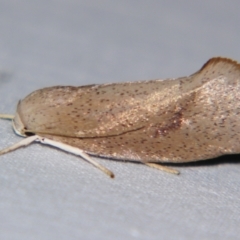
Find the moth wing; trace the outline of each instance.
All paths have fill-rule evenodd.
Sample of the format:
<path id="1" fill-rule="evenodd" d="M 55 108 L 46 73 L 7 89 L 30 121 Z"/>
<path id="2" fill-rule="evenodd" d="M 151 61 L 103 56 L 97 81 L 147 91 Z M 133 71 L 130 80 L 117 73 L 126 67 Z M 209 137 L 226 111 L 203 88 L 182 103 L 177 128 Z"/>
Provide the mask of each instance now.
<path id="1" fill-rule="evenodd" d="M 99 85 L 80 87 L 55 87 L 42 89 L 34 92 L 21 101 L 18 106 L 17 111 L 24 125 L 29 132 L 38 133 L 43 133 L 62 136 L 85 137 L 100 137 L 112 135 L 117 135 L 143 128 L 147 124 L 151 124 L 151 117 L 164 111 L 165 106 L 170 101 L 171 97 L 170 93 L 175 95 L 174 91 L 179 87 L 176 86 L 177 82 L 173 80 L 155 80 L 153 81 L 145 81 L 141 82 L 117 84 Z"/>
<path id="2" fill-rule="evenodd" d="M 121 134 L 113 136 L 107 136 L 91 138 L 77 138 L 47 135 L 47 137 L 79 148 L 91 154 L 110 158 L 146 162 L 187 162 L 207 159 L 226 154 L 240 153 L 240 123 L 237 119 L 240 114 L 240 69 L 239 64 L 228 59 L 212 59 L 205 67 L 195 74 L 191 76 L 191 81 L 195 81 L 196 87 L 191 90 L 185 90 L 189 87 L 185 78 L 179 85 L 182 89 L 183 94 L 178 95 L 165 105 L 165 108 L 161 115 L 153 116 L 150 123 L 148 122 L 141 128 Z"/>

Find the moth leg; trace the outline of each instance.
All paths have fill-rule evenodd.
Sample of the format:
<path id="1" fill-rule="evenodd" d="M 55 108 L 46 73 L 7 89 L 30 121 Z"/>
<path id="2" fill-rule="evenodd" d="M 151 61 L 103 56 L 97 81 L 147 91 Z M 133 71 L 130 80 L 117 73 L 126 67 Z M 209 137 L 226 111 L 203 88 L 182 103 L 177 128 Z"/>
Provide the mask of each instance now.
<path id="1" fill-rule="evenodd" d="M 82 150 L 78 148 L 59 142 L 46 138 L 39 136 L 38 137 L 36 140 L 43 144 L 49 145 L 60 149 L 73 154 L 80 156 L 87 161 L 92 164 L 99 169 L 109 176 L 109 177 L 114 178 L 114 174 L 108 169 L 101 165 L 97 162 L 94 160 L 87 154 Z"/>
<path id="2" fill-rule="evenodd" d="M 156 169 L 170 173 L 178 175 L 180 174 L 180 172 L 174 169 L 170 168 L 169 167 L 154 163 L 143 163 L 146 165 L 150 167 L 156 168 Z"/>
<path id="3" fill-rule="evenodd" d="M 37 140 L 39 137 L 35 135 L 30 137 L 25 138 L 19 142 L 15 144 L 0 151 L 0 155 L 10 152 L 22 147 L 29 145 L 33 142 Z"/>

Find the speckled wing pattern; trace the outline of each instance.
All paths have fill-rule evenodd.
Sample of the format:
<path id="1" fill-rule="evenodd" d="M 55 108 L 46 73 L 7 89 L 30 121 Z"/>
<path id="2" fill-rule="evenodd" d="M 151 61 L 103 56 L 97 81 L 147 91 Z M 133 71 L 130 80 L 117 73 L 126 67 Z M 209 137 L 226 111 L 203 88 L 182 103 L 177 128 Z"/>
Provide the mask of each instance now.
<path id="1" fill-rule="evenodd" d="M 21 101 L 17 110 L 25 126 L 28 131 L 50 139 L 68 144 L 79 148 L 93 155 L 117 159 L 145 162 L 187 162 L 208 159 L 225 154 L 240 153 L 240 123 L 239 119 L 240 109 L 240 65 L 235 61 L 224 58 L 212 58 L 196 73 L 188 77 L 174 79 L 156 80 L 76 87 L 62 86 L 42 89 L 34 92 Z"/>

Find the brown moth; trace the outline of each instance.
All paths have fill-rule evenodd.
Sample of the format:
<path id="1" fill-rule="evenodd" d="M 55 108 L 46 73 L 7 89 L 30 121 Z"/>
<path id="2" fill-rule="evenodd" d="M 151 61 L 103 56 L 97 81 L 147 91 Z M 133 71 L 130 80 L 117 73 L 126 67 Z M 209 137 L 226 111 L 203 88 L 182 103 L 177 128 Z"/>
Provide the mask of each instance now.
<path id="1" fill-rule="evenodd" d="M 135 161 L 173 173 L 179 172 L 155 163 L 181 163 L 209 159 L 225 154 L 240 153 L 240 123 L 238 119 L 240 112 L 240 64 L 230 59 L 217 57 L 211 59 L 196 73 L 187 77 L 173 79 L 144 81 L 83 86 L 79 87 L 65 86 L 59 86 L 41 89 L 33 92 L 18 103 L 15 116 L 7 115 L 1 115 L 2 118 L 13 119 L 13 128 L 17 134 L 26 138 L 15 145 L 0 151 L 3 154 L 34 142 L 38 142 L 56 147 L 66 151 L 80 156 L 93 164 L 113 178 L 113 173 L 93 160 L 90 155 L 114 159 Z"/>

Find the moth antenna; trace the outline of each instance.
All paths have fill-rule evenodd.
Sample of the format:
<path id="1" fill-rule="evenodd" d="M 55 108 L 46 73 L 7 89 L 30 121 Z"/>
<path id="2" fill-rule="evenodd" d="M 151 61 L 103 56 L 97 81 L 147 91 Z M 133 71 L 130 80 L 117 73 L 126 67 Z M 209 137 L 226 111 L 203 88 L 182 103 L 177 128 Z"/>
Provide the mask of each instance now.
<path id="1" fill-rule="evenodd" d="M 0 151 L 0 155 L 2 155 L 15 150 L 22 147 L 30 145 L 30 144 L 38 139 L 38 136 L 35 135 L 30 137 L 25 138 L 19 142 L 15 144 Z"/>
<path id="2" fill-rule="evenodd" d="M 180 173 L 179 171 L 174 169 L 170 168 L 169 167 L 154 163 L 143 163 L 146 165 L 150 167 L 155 168 L 159 170 L 164 171 L 168 173 L 179 175 Z"/>
<path id="3" fill-rule="evenodd" d="M 36 140 L 44 144 L 52 146 L 73 154 L 80 156 L 87 161 L 102 171 L 109 176 L 109 177 L 114 178 L 114 176 L 113 172 L 103 166 L 94 160 L 86 153 L 82 150 L 78 148 L 70 146 L 70 145 L 55 141 L 44 137 L 38 136 L 38 138 Z"/>
<path id="4" fill-rule="evenodd" d="M 14 115 L 6 114 L 0 114 L 0 118 L 3 119 L 7 119 L 11 120 L 14 119 Z"/>

